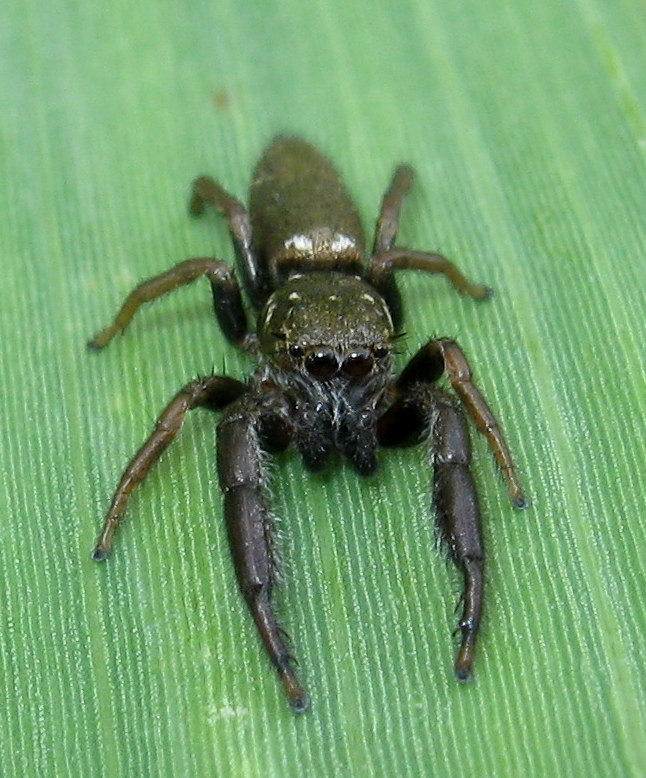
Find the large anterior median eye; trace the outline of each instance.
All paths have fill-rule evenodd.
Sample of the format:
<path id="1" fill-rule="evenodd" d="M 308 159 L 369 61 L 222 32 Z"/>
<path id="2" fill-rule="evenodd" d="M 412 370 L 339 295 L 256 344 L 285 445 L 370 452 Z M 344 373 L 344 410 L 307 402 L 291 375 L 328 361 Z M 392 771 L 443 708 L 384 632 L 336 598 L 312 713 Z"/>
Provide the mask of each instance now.
<path id="1" fill-rule="evenodd" d="M 343 372 L 352 377 L 359 378 L 368 374 L 371 370 L 373 366 L 373 359 L 368 350 L 362 348 L 358 348 L 349 353 L 344 360 L 342 364 L 342 368 Z"/>
<path id="2" fill-rule="evenodd" d="M 338 370 L 338 363 L 334 351 L 326 347 L 319 347 L 309 354 L 305 360 L 305 366 L 309 373 L 318 379 L 325 380 L 331 378 Z"/>

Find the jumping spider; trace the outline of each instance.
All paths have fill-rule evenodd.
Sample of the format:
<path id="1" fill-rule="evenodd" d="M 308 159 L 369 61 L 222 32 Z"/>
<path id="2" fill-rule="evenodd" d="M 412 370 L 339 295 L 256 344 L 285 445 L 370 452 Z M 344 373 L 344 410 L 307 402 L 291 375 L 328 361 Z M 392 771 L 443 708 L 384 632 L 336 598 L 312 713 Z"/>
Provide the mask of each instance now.
<path id="1" fill-rule="evenodd" d="M 470 366 L 459 345 L 449 338 L 433 339 L 421 348 L 398 376 L 393 376 L 393 343 L 401 329 L 402 307 L 394 271 L 415 270 L 445 275 L 459 291 L 479 301 L 490 297 L 489 288 L 471 282 L 444 256 L 394 247 L 401 205 L 414 177 L 411 167 L 399 166 L 383 199 L 371 257 L 365 262 L 365 239 L 358 213 L 341 179 L 327 159 L 312 146 L 294 137 L 277 137 L 256 166 L 251 186 L 249 211 L 209 177 L 198 177 L 193 185 L 190 213 L 200 215 L 208 203 L 226 217 L 247 294 L 258 314 L 256 333 L 250 331 L 234 271 L 225 261 L 209 258 L 190 259 L 136 287 L 124 302 L 112 325 L 95 336 L 88 346 L 99 350 L 126 327 L 140 305 L 205 275 L 211 282 L 216 317 L 227 340 L 256 357 L 258 366 L 247 384 L 218 374 L 189 382 L 167 405 L 148 440 L 129 463 L 116 490 L 92 557 L 99 562 L 107 557 L 131 493 L 179 431 L 188 411 L 200 407 L 224 412 L 218 426 L 217 466 L 229 539 L 239 585 L 295 712 L 306 710 L 310 702 L 294 671 L 293 661 L 270 603 L 276 569 L 270 543 L 271 515 L 266 489 L 266 457 L 294 445 L 311 471 L 324 468 L 333 449 L 343 454 L 362 476 L 377 469 L 377 448 L 426 443 L 434 473 L 434 499 L 440 533 L 464 578 L 463 610 L 458 629 L 462 636 L 454 671 L 461 681 L 470 677 L 483 602 L 483 550 L 478 503 L 470 467 L 471 451 L 466 420 L 458 399 L 435 385 L 444 373 L 494 453 L 514 506 L 525 507 L 525 499 L 507 444 L 489 407 L 471 377 Z"/>

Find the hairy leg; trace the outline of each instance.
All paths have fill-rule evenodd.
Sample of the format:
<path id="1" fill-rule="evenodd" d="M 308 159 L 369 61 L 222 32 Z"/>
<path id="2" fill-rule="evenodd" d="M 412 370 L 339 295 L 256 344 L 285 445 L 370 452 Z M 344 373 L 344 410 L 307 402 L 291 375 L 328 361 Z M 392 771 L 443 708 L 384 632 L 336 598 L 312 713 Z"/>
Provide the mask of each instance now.
<path id="1" fill-rule="evenodd" d="M 428 382 L 423 382 L 419 379 L 411 382 L 402 381 L 397 399 L 377 422 L 378 443 L 385 446 L 403 446 L 430 441 L 429 454 L 434 473 L 433 502 L 440 536 L 449 549 L 454 562 L 463 575 L 463 611 L 458 628 L 462 635 L 462 641 L 455 663 L 456 678 L 463 681 L 470 678 L 484 599 L 484 548 L 482 543 L 480 514 L 474 482 L 470 471 L 471 449 L 466 421 L 454 398 Z"/>
<path id="2" fill-rule="evenodd" d="M 499 466 L 512 503 L 517 508 L 522 509 L 528 505 L 508 444 L 497 420 L 473 379 L 470 365 L 460 346 L 453 340 L 445 338 L 430 341 L 414 355 L 404 369 L 396 382 L 396 386 L 400 392 L 406 388 L 420 382 L 435 382 L 445 373 L 448 377 L 452 386 L 460 397 L 479 431 L 484 435 Z"/>
<path id="3" fill-rule="evenodd" d="M 268 278 L 264 268 L 259 262 L 252 245 L 252 228 L 249 214 L 244 205 L 208 176 L 200 176 L 193 181 L 189 212 L 195 216 L 202 215 L 207 204 L 213 207 L 226 218 L 247 291 L 255 307 L 261 307 L 271 291 Z"/>
<path id="4" fill-rule="evenodd" d="M 111 552 L 115 533 L 125 512 L 131 494 L 135 487 L 143 481 L 152 467 L 179 432 L 188 411 L 198 407 L 220 410 L 247 391 L 247 386 L 231 378 L 218 376 L 195 379 L 178 392 L 157 420 L 154 431 L 128 464 L 115 493 L 105 519 L 103 527 L 92 555 L 94 560 L 103 561 Z"/>
<path id="5" fill-rule="evenodd" d="M 457 679 L 465 682 L 470 677 L 481 618 L 484 595 L 484 548 L 482 543 L 480 514 L 475 486 L 470 470 L 471 452 L 468 430 L 465 418 L 449 396 L 437 393 L 436 398 L 436 416 L 433 426 L 434 500 L 440 534 L 449 548 L 454 562 L 463 574 L 464 584 L 462 599 L 463 611 L 458 628 L 462 636 L 462 641 L 455 663 L 455 671 Z"/>
<path id="6" fill-rule="evenodd" d="M 261 395 L 244 398 L 227 412 L 218 427 L 218 469 L 220 485 L 224 495 L 224 511 L 238 582 L 269 656 L 277 671 L 286 691 L 292 710 L 303 713 L 309 706 L 309 697 L 297 678 L 293 665 L 293 658 L 285 642 L 283 630 L 276 618 L 271 603 L 271 598 L 275 575 L 275 561 L 273 557 L 271 531 L 272 517 L 266 494 L 267 476 L 265 460 L 269 441 L 273 452 L 284 449 L 292 438 L 292 431 L 284 401 L 277 396 L 272 399 Z"/>
<path id="7" fill-rule="evenodd" d="M 402 205 L 414 179 L 414 172 L 412 168 L 406 165 L 401 165 L 396 170 L 388 189 L 384 195 L 376 226 L 373 250 L 374 255 L 391 249 L 396 238 L 399 226 L 399 218 Z"/>
<path id="8" fill-rule="evenodd" d="M 476 300 L 488 299 L 492 295 L 492 291 L 489 287 L 471 282 L 453 263 L 444 256 L 438 253 L 414 251 L 404 248 L 392 248 L 373 256 L 370 263 L 369 272 L 369 280 L 378 288 L 391 273 L 397 270 L 417 270 L 431 274 L 441 274 L 447 277 L 458 291 L 471 297 Z"/>
<path id="9" fill-rule="evenodd" d="M 255 337 L 249 333 L 239 287 L 232 268 L 226 263 L 220 260 L 208 258 L 192 258 L 184 261 L 167 271 L 141 283 L 130 293 L 122 305 L 112 324 L 95 335 L 88 343 L 90 350 L 98 350 L 106 346 L 115 336 L 123 331 L 142 304 L 152 301 L 205 275 L 211 281 L 215 312 L 224 335 L 233 344 L 243 349 L 251 348 Z"/>
<path id="10" fill-rule="evenodd" d="M 516 508 L 525 509 L 528 505 L 509 447 L 497 420 L 474 381 L 469 363 L 460 346 L 452 339 L 439 339 L 428 344 L 427 348 L 435 355 L 440 355 L 446 372 L 452 385 L 462 400 L 479 431 L 484 435 L 499 466 L 508 490 L 510 500 Z"/>

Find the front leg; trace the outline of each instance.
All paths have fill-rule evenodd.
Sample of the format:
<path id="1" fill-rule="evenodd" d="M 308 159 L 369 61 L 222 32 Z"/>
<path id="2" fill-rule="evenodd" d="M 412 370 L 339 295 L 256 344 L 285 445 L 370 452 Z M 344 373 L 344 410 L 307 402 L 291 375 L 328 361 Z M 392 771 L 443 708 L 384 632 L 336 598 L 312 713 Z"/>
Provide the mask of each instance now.
<path id="1" fill-rule="evenodd" d="M 429 451 L 434 473 L 433 503 L 440 536 L 449 549 L 453 560 L 462 573 L 464 581 L 462 598 L 463 612 L 458 627 L 463 637 L 455 663 L 455 674 L 459 681 L 467 681 L 471 675 L 484 598 L 484 549 L 482 541 L 480 513 L 475 485 L 470 471 L 471 449 L 466 421 L 455 400 L 445 392 L 429 384 L 417 381 L 400 387 L 400 393 L 396 400 L 378 421 L 377 430 L 380 444 L 386 446 L 400 446 L 426 441 L 431 444 Z"/>
<path id="2" fill-rule="evenodd" d="M 463 638 L 455 663 L 455 673 L 458 680 L 465 681 L 470 678 L 482 611 L 484 595 L 484 548 L 482 540 L 480 511 L 474 481 L 470 471 L 471 449 L 466 419 L 449 396 L 437 391 L 433 427 L 434 500 L 438 525 L 442 539 L 447 543 L 454 561 L 463 574 L 464 586 L 462 598 L 463 611 L 458 628 Z"/>
<path id="3" fill-rule="evenodd" d="M 510 500 L 516 508 L 525 509 L 528 505 L 509 447 L 497 420 L 473 379 L 470 365 L 463 351 L 455 341 L 447 338 L 441 338 L 429 342 L 417 352 L 404 369 L 397 382 L 397 386 L 402 389 L 418 381 L 435 382 L 446 372 L 453 387 L 462 400 L 479 431 L 484 435 L 499 466 L 508 490 Z"/>
<path id="4" fill-rule="evenodd" d="M 304 712 L 309 706 L 309 698 L 299 681 L 292 666 L 293 659 L 285 643 L 283 630 L 276 619 L 271 603 L 271 597 L 275 575 L 275 562 L 272 552 L 271 526 L 272 516 L 266 497 L 268 475 L 264 461 L 268 452 L 277 452 L 287 447 L 293 435 L 288 409 L 278 395 L 270 392 L 244 398 L 227 412 L 218 427 L 218 469 L 220 485 L 224 495 L 224 511 L 233 559 L 240 588 L 256 624 L 266 649 L 282 681 L 292 708 L 295 712 Z"/>
<path id="5" fill-rule="evenodd" d="M 452 397 L 433 385 L 446 373 L 479 429 L 485 436 L 500 466 L 514 506 L 522 509 L 527 505 L 506 441 L 493 414 L 473 381 L 469 365 L 459 345 L 450 339 L 437 339 L 429 342 L 413 356 L 392 386 L 394 401 L 377 422 L 378 443 L 384 446 L 400 446 L 414 444 L 430 437 L 434 476 L 434 500 L 440 532 L 450 549 L 454 561 L 464 575 L 463 614 L 458 627 L 462 634 L 462 642 L 455 664 L 456 677 L 464 681 L 470 676 L 482 609 L 484 585 L 484 550 L 481 537 L 479 506 L 470 468 L 471 454 L 468 430 L 464 416 Z"/>
<path id="6" fill-rule="evenodd" d="M 132 459 L 123 474 L 105 519 L 103 527 L 92 555 L 95 561 L 104 561 L 111 551 L 115 533 L 123 517 L 131 494 L 135 487 L 143 481 L 152 467 L 179 432 L 188 411 L 198 407 L 205 407 L 214 410 L 220 410 L 247 391 L 246 385 L 234 379 L 222 376 L 211 376 L 194 380 L 181 389 L 171 401 L 157 420 L 154 431 Z"/>

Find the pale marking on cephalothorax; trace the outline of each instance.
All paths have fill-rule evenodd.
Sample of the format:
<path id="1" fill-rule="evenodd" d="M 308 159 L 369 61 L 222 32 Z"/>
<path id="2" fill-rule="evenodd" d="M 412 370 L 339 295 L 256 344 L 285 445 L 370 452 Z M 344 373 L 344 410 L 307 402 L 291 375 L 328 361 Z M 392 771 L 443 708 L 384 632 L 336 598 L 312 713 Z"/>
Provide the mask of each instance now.
<path id="1" fill-rule="evenodd" d="M 315 250 L 315 246 L 311 236 L 303 234 L 295 234 L 285 241 L 285 248 L 305 252 L 311 252 Z M 329 242 L 329 247 L 332 252 L 342 252 L 355 247 L 355 241 L 343 234 L 338 233 L 334 233 Z"/>
<path id="2" fill-rule="evenodd" d="M 362 299 L 364 299 L 368 301 L 369 302 L 373 303 L 375 302 L 375 298 L 371 295 L 367 293 L 363 293 L 362 295 Z"/>
<path id="3" fill-rule="evenodd" d="M 268 304 L 265 312 L 264 321 L 266 324 L 270 321 L 276 308 L 277 304 L 275 300 L 274 301 L 273 295 Z"/>
<path id="4" fill-rule="evenodd" d="M 336 301 L 339 299 L 337 294 L 332 294 L 327 298 L 331 301 Z"/>
<path id="5" fill-rule="evenodd" d="M 384 312 L 385 312 L 391 331 L 394 327 L 390 311 L 386 302 L 383 298 L 379 297 L 379 301 L 380 301 Z M 376 301 L 373 297 L 373 301 L 376 302 Z"/>
<path id="6" fill-rule="evenodd" d="M 289 300 L 293 300 L 293 301 L 302 299 L 301 298 L 301 296 L 296 292 L 291 292 L 288 297 Z"/>
<path id="7" fill-rule="evenodd" d="M 336 233 L 333 237 L 331 242 L 330 247 L 333 251 L 341 252 L 354 247 L 355 243 L 352 239 L 345 235 Z"/>
<path id="8" fill-rule="evenodd" d="M 313 248 L 313 243 L 310 236 L 300 234 L 294 235 L 285 242 L 285 247 L 295 249 L 299 251 L 311 251 Z"/>

